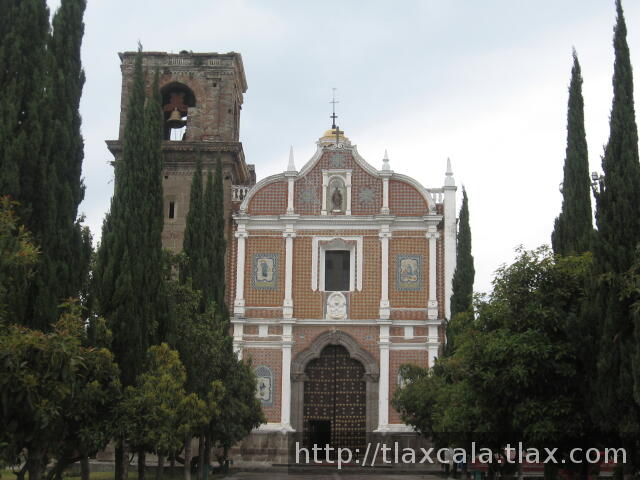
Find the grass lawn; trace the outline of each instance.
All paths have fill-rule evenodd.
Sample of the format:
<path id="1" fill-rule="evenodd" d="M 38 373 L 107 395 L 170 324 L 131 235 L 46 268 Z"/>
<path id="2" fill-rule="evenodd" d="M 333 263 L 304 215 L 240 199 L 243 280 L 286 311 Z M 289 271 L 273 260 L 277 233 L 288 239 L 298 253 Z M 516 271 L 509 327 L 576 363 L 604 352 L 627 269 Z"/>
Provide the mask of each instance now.
<path id="1" fill-rule="evenodd" d="M 90 477 L 91 480 L 112 480 L 114 476 L 113 472 L 91 472 Z M 16 475 L 9 469 L 0 469 L 0 480 L 16 480 Z M 163 474 L 162 480 L 182 480 L 184 477 L 182 472 L 177 472 L 171 475 L 168 471 Z M 79 480 L 81 475 L 72 474 L 69 472 L 65 472 L 64 477 L 70 480 Z M 211 474 L 207 477 L 211 480 L 221 479 L 225 476 L 221 474 Z M 129 480 L 137 480 L 137 472 L 130 470 L 128 477 Z M 155 480 L 155 472 L 146 472 L 146 480 Z M 25 479 L 28 480 L 28 474 Z M 192 478 L 196 478 L 194 474 Z"/>

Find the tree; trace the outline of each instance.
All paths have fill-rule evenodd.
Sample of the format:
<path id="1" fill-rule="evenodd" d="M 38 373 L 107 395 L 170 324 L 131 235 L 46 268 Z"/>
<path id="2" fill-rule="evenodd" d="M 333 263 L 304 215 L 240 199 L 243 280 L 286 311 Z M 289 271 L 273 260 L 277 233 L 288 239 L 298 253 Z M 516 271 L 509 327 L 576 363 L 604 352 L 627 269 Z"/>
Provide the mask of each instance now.
<path id="1" fill-rule="evenodd" d="M 456 263 L 456 267 L 452 281 L 451 312 L 450 311 L 451 318 L 447 325 L 447 343 L 444 351 L 448 354 L 453 350 L 455 342 L 455 333 L 456 329 L 453 324 L 462 320 L 455 318 L 457 315 L 471 310 L 473 297 L 473 287 L 475 274 L 474 261 L 471 251 L 472 250 L 471 233 L 469 220 L 468 197 L 465 189 L 463 187 L 463 198 L 459 218 L 459 229 L 457 237 Z"/>
<path id="2" fill-rule="evenodd" d="M 205 223 L 204 250 L 206 261 L 206 285 L 212 286 L 203 290 L 206 303 L 212 301 L 218 306 L 218 311 L 225 319 L 228 315 L 228 309 L 225 303 L 225 261 L 226 243 L 224 235 L 225 230 L 224 209 L 224 189 L 221 160 L 217 159 L 214 182 L 210 171 L 207 177 L 207 185 L 205 190 L 204 201 Z"/>
<path id="3" fill-rule="evenodd" d="M 40 480 L 50 458 L 57 460 L 51 473 L 53 478 L 61 479 L 62 470 L 79 454 L 88 456 L 105 447 L 110 437 L 111 413 L 119 398 L 120 386 L 117 367 L 108 349 L 87 346 L 84 325 L 77 306 L 70 304 L 67 311 L 54 326 L 53 331 L 46 333 L 16 325 L 10 325 L 0 338 L 0 363 L 4 366 L 0 371 L 0 420 L 4 428 L 0 430 L 0 444 L 6 445 L 0 450 L 0 456 L 10 464 L 22 463 L 18 460 L 22 452 L 26 452 L 25 466 L 18 476 L 24 478 L 25 469 L 29 471 L 29 479 Z"/>
<path id="4" fill-rule="evenodd" d="M 596 209 L 597 233 L 594 248 L 597 278 L 594 287 L 594 301 L 591 309 L 593 321 L 599 325 L 600 342 L 597 359 L 597 376 L 594 387 L 597 402 L 596 417 L 601 419 L 601 427 L 625 446 L 632 457 L 626 468 L 637 465 L 638 439 L 637 433 L 640 429 L 640 410 L 637 402 L 628 401 L 633 397 L 633 386 L 640 378 L 638 356 L 638 341 L 640 333 L 634 326 L 629 299 L 622 296 L 622 276 L 633 263 L 636 245 L 640 239 L 640 166 L 638 152 L 638 138 L 634 107 L 632 70 L 626 38 L 627 31 L 620 0 L 616 0 L 617 17 L 613 40 L 615 55 L 613 82 L 613 100 L 610 118 L 610 134 L 602 161 L 604 177 L 600 184 L 600 190 L 596 197 Z"/>
<path id="5" fill-rule="evenodd" d="M 20 323 L 35 328 L 48 330 L 60 315 L 59 305 L 67 298 L 79 296 L 87 281 L 91 246 L 88 230 L 83 228 L 77 216 L 77 210 L 85 192 L 80 178 L 83 155 L 83 143 L 80 131 L 79 105 L 84 79 L 80 59 L 80 50 L 84 28 L 82 22 L 85 6 L 84 0 L 64 0 L 53 18 L 54 32 L 50 35 L 48 8 L 44 0 L 6 1 L 2 4 L 3 16 L 0 27 L 0 62 L 3 66 L 0 82 L 6 100 L 0 106 L 1 127 L 4 134 L 0 140 L 0 190 L 19 203 L 17 210 L 21 220 L 30 232 L 41 253 L 28 289 L 15 293 Z"/>
<path id="6" fill-rule="evenodd" d="M 186 372 L 177 352 L 164 343 L 160 345 L 149 347 L 146 370 L 138 376 L 135 386 L 127 387 L 123 400 L 119 407 L 119 415 L 122 434 L 138 451 L 138 479 L 144 479 L 144 456 L 147 451 L 156 453 L 163 458 L 167 455 L 177 455 L 184 440 L 184 436 L 207 425 L 213 415 L 217 413 L 219 394 L 208 395 L 204 400 L 193 393 L 189 394 L 185 391 Z M 210 388 L 217 393 L 221 386 L 217 383 Z"/>
<path id="7" fill-rule="evenodd" d="M 585 280 L 591 275 L 591 256 L 557 257 L 544 248 L 530 252 L 521 251 L 514 264 L 499 269 L 493 283 L 494 289 L 488 298 L 477 303 L 474 317 L 458 335 L 456 348 L 450 356 L 439 359 L 431 371 L 412 366 L 403 366 L 403 377 L 409 382 L 395 396 L 393 401 L 404 419 L 417 427 L 426 435 L 433 435 L 437 443 L 443 446 L 469 447 L 471 440 L 496 451 L 521 442 L 530 447 L 557 447 L 563 455 L 575 446 L 583 446 L 587 432 L 593 431 L 587 397 L 585 393 L 586 373 L 575 337 L 575 323 L 581 314 L 581 304 L 587 293 Z"/>
<path id="8" fill-rule="evenodd" d="M 133 81 L 127 111 L 122 154 L 115 162 L 115 186 L 110 209 L 103 224 L 102 241 L 98 250 L 94 275 L 98 312 L 106 319 L 113 334 L 112 349 L 122 372 L 122 382 L 125 387 L 132 386 L 142 371 L 147 350 L 165 330 L 167 310 L 165 300 L 162 242 L 162 160 L 160 148 L 162 138 L 157 73 L 154 82 L 153 93 L 145 104 L 145 82 L 142 64 L 142 51 L 141 46 L 135 61 Z M 123 478 L 123 439 L 119 439 L 116 451 L 116 479 Z"/>
<path id="9" fill-rule="evenodd" d="M 231 337 L 227 334 L 224 346 L 227 354 L 223 358 L 227 359 L 227 366 L 223 380 L 225 388 L 221 403 L 224 407 L 219 414 L 210 422 L 208 434 L 211 438 L 212 445 L 221 449 L 221 453 L 218 457 L 218 462 L 223 466 L 228 459 L 228 453 L 231 447 L 251 433 L 253 429 L 266 422 L 260 403 L 255 394 L 256 384 L 256 378 L 250 363 L 238 359 L 232 348 Z"/>
<path id="10" fill-rule="evenodd" d="M 563 201 L 560 215 L 556 218 L 552 235 L 552 246 L 555 254 L 566 255 L 586 252 L 590 249 L 593 232 L 588 154 L 584 121 L 584 102 L 582 94 L 582 82 L 581 69 L 575 48 L 573 54 L 573 64 L 569 89 L 569 93 L 567 117 L 567 141 L 562 188 Z"/>
<path id="11" fill-rule="evenodd" d="M 86 286 L 92 253 L 91 240 L 88 229 L 83 228 L 78 217 L 78 207 L 84 197 L 84 186 L 81 178 L 84 142 L 81 133 L 80 103 L 85 77 L 81 61 L 81 48 L 84 31 L 83 18 L 87 0 L 63 0 L 52 19 L 53 32 L 50 38 L 49 49 L 52 59 L 51 69 L 52 87 L 51 105 L 52 115 L 51 122 L 52 134 L 49 158 L 49 182 L 54 193 L 55 209 L 51 211 L 53 216 L 52 229 L 42 246 L 43 250 L 51 259 L 51 276 L 46 281 L 47 289 L 52 290 L 49 305 L 42 305 L 44 318 L 57 318 L 57 305 L 61 299 L 78 296 Z"/>
<path id="12" fill-rule="evenodd" d="M 1 197 L 0 202 L 0 325 L 13 321 L 17 317 L 15 292 L 25 290 L 37 259 L 38 251 L 33 243 L 30 235 L 23 226 L 20 226 L 14 210 L 15 204 L 10 201 L 8 197 Z"/>
<path id="13" fill-rule="evenodd" d="M 203 195 L 203 187 L 202 164 L 198 158 L 191 186 L 189 208 L 186 219 L 185 230 L 183 244 L 183 251 L 185 255 L 184 263 L 181 267 L 180 272 L 180 277 L 183 283 L 190 278 L 195 289 L 202 290 L 204 282 L 203 277 L 205 268 L 204 265 L 204 237 L 205 225 Z M 204 310 L 204 300 L 201 309 Z"/>

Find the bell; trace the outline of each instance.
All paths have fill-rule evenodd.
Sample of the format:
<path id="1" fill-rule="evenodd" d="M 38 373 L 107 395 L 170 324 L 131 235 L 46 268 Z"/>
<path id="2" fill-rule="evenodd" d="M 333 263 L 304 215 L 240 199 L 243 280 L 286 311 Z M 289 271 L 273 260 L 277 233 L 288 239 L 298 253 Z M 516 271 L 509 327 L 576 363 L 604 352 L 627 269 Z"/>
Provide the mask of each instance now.
<path id="1" fill-rule="evenodd" d="M 176 107 L 171 113 L 169 119 L 168 117 L 167 123 L 168 127 L 172 129 L 179 129 L 186 126 L 186 121 L 182 117 L 182 116 Z"/>

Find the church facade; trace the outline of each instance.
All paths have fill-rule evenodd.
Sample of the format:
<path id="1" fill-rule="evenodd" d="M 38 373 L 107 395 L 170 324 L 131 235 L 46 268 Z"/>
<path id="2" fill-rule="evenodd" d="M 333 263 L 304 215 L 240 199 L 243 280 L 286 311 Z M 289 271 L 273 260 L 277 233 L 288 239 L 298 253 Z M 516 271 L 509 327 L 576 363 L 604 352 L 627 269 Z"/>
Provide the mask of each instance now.
<path id="1" fill-rule="evenodd" d="M 393 171 L 386 154 L 379 170 L 363 160 L 354 144 L 335 127 L 318 139 L 316 153 L 298 171 L 291 152 L 287 170 L 264 179 L 251 188 L 235 214 L 230 255 L 234 346 L 239 355 L 251 359 L 258 379 L 257 391 L 268 421 L 253 434 L 246 446 L 246 453 L 258 453 L 266 444 L 277 448 L 279 442 L 267 439 L 275 434 L 294 433 L 303 443 L 361 448 L 372 435 L 415 436 L 389 402 L 402 380 L 399 367 L 407 362 L 430 368 L 444 343 L 444 319 L 448 317 L 449 300 L 456 255 L 456 186 L 448 163 L 443 186 L 428 189 L 410 177 Z"/>
<path id="2" fill-rule="evenodd" d="M 224 182 L 225 235 L 228 241 L 226 275 L 234 348 L 238 355 L 251 360 L 257 377 L 256 395 L 260 398 L 267 420 L 234 453 L 245 459 L 286 462 L 292 437 L 309 446 L 313 444 L 360 448 L 374 437 L 418 439 L 412 429 L 403 423 L 389 401 L 403 381 L 398 368 L 407 362 L 430 368 L 442 347 L 456 256 L 456 187 L 450 165 L 446 169 L 443 186 L 428 189 L 411 177 L 393 171 L 386 155 L 377 169 L 362 158 L 354 144 L 335 126 L 318 139 L 316 152 L 298 171 L 291 153 L 286 171 L 256 182 L 254 166 L 246 163 L 240 137 L 240 115 L 247 84 L 240 54 L 196 53 L 183 51 L 178 54 L 143 52 L 143 63 L 150 90 L 151 72 L 159 71 L 166 129 L 162 148 L 164 160 L 164 248 L 181 251 L 189 203 L 189 193 L 197 159 L 209 170 L 222 161 Z M 120 156 L 136 52 L 120 53 L 122 76 L 121 115 L 118 139 L 106 142 L 115 159 Z"/>

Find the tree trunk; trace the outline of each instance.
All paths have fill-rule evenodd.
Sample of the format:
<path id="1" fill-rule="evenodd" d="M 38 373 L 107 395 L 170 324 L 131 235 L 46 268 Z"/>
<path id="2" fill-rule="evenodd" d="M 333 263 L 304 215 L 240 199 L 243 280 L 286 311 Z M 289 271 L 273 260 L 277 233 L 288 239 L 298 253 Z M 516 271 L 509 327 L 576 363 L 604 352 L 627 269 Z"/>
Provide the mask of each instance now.
<path id="1" fill-rule="evenodd" d="M 144 480 L 145 478 L 145 470 L 146 454 L 145 450 L 142 447 L 138 449 L 138 480 Z"/>
<path id="2" fill-rule="evenodd" d="M 42 474 L 42 470 L 44 461 L 44 457 L 43 452 L 34 449 L 30 450 L 29 449 L 27 462 L 28 466 L 29 480 L 41 480 Z"/>
<path id="3" fill-rule="evenodd" d="M 204 461 L 204 453 L 205 447 L 204 434 L 199 435 L 199 449 L 198 468 L 198 472 L 197 474 L 199 479 L 203 479 Z"/>
<path id="4" fill-rule="evenodd" d="M 123 441 L 122 439 L 118 439 L 116 444 L 115 451 L 115 461 L 114 480 L 125 480 L 126 478 L 125 473 L 126 469 L 125 460 L 125 451 Z"/>
<path id="5" fill-rule="evenodd" d="M 202 474 L 202 480 L 207 480 L 208 478 L 209 468 L 211 463 L 210 459 L 211 453 L 211 439 L 209 434 L 205 434 L 205 441 L 204 464 L 204 468 Z"/>
<path id="6" fill-rule="evenodd" d="M 185 441 L 184 464 L 184 480 L 191 480 L 191 446 L 192 438 L 189 435 Z"/>
<path id="7" fill-rule="evenodd" d="M 89 458 L 87 455 L 83 455 L 80 461 L 81 473 L 81 480 L 89 480 L 90 478 L 90 469 Z"/>
<path id="8" fill-rule="evenodd" d="M 158 454 L 158 459 L 156 475 L 156 480 L 161 480 L 162 478 L 165 460 L 165 456 L 161 454 Z"/>
<path id="9" fill-rule="evenodd" d="M 21 469 L 16 473 L 15 472 L 16 478 L 16 480 L 24 480 L 25 474 L 27 471 L 28 464 L 26 461 L 25 463 Z"/>

